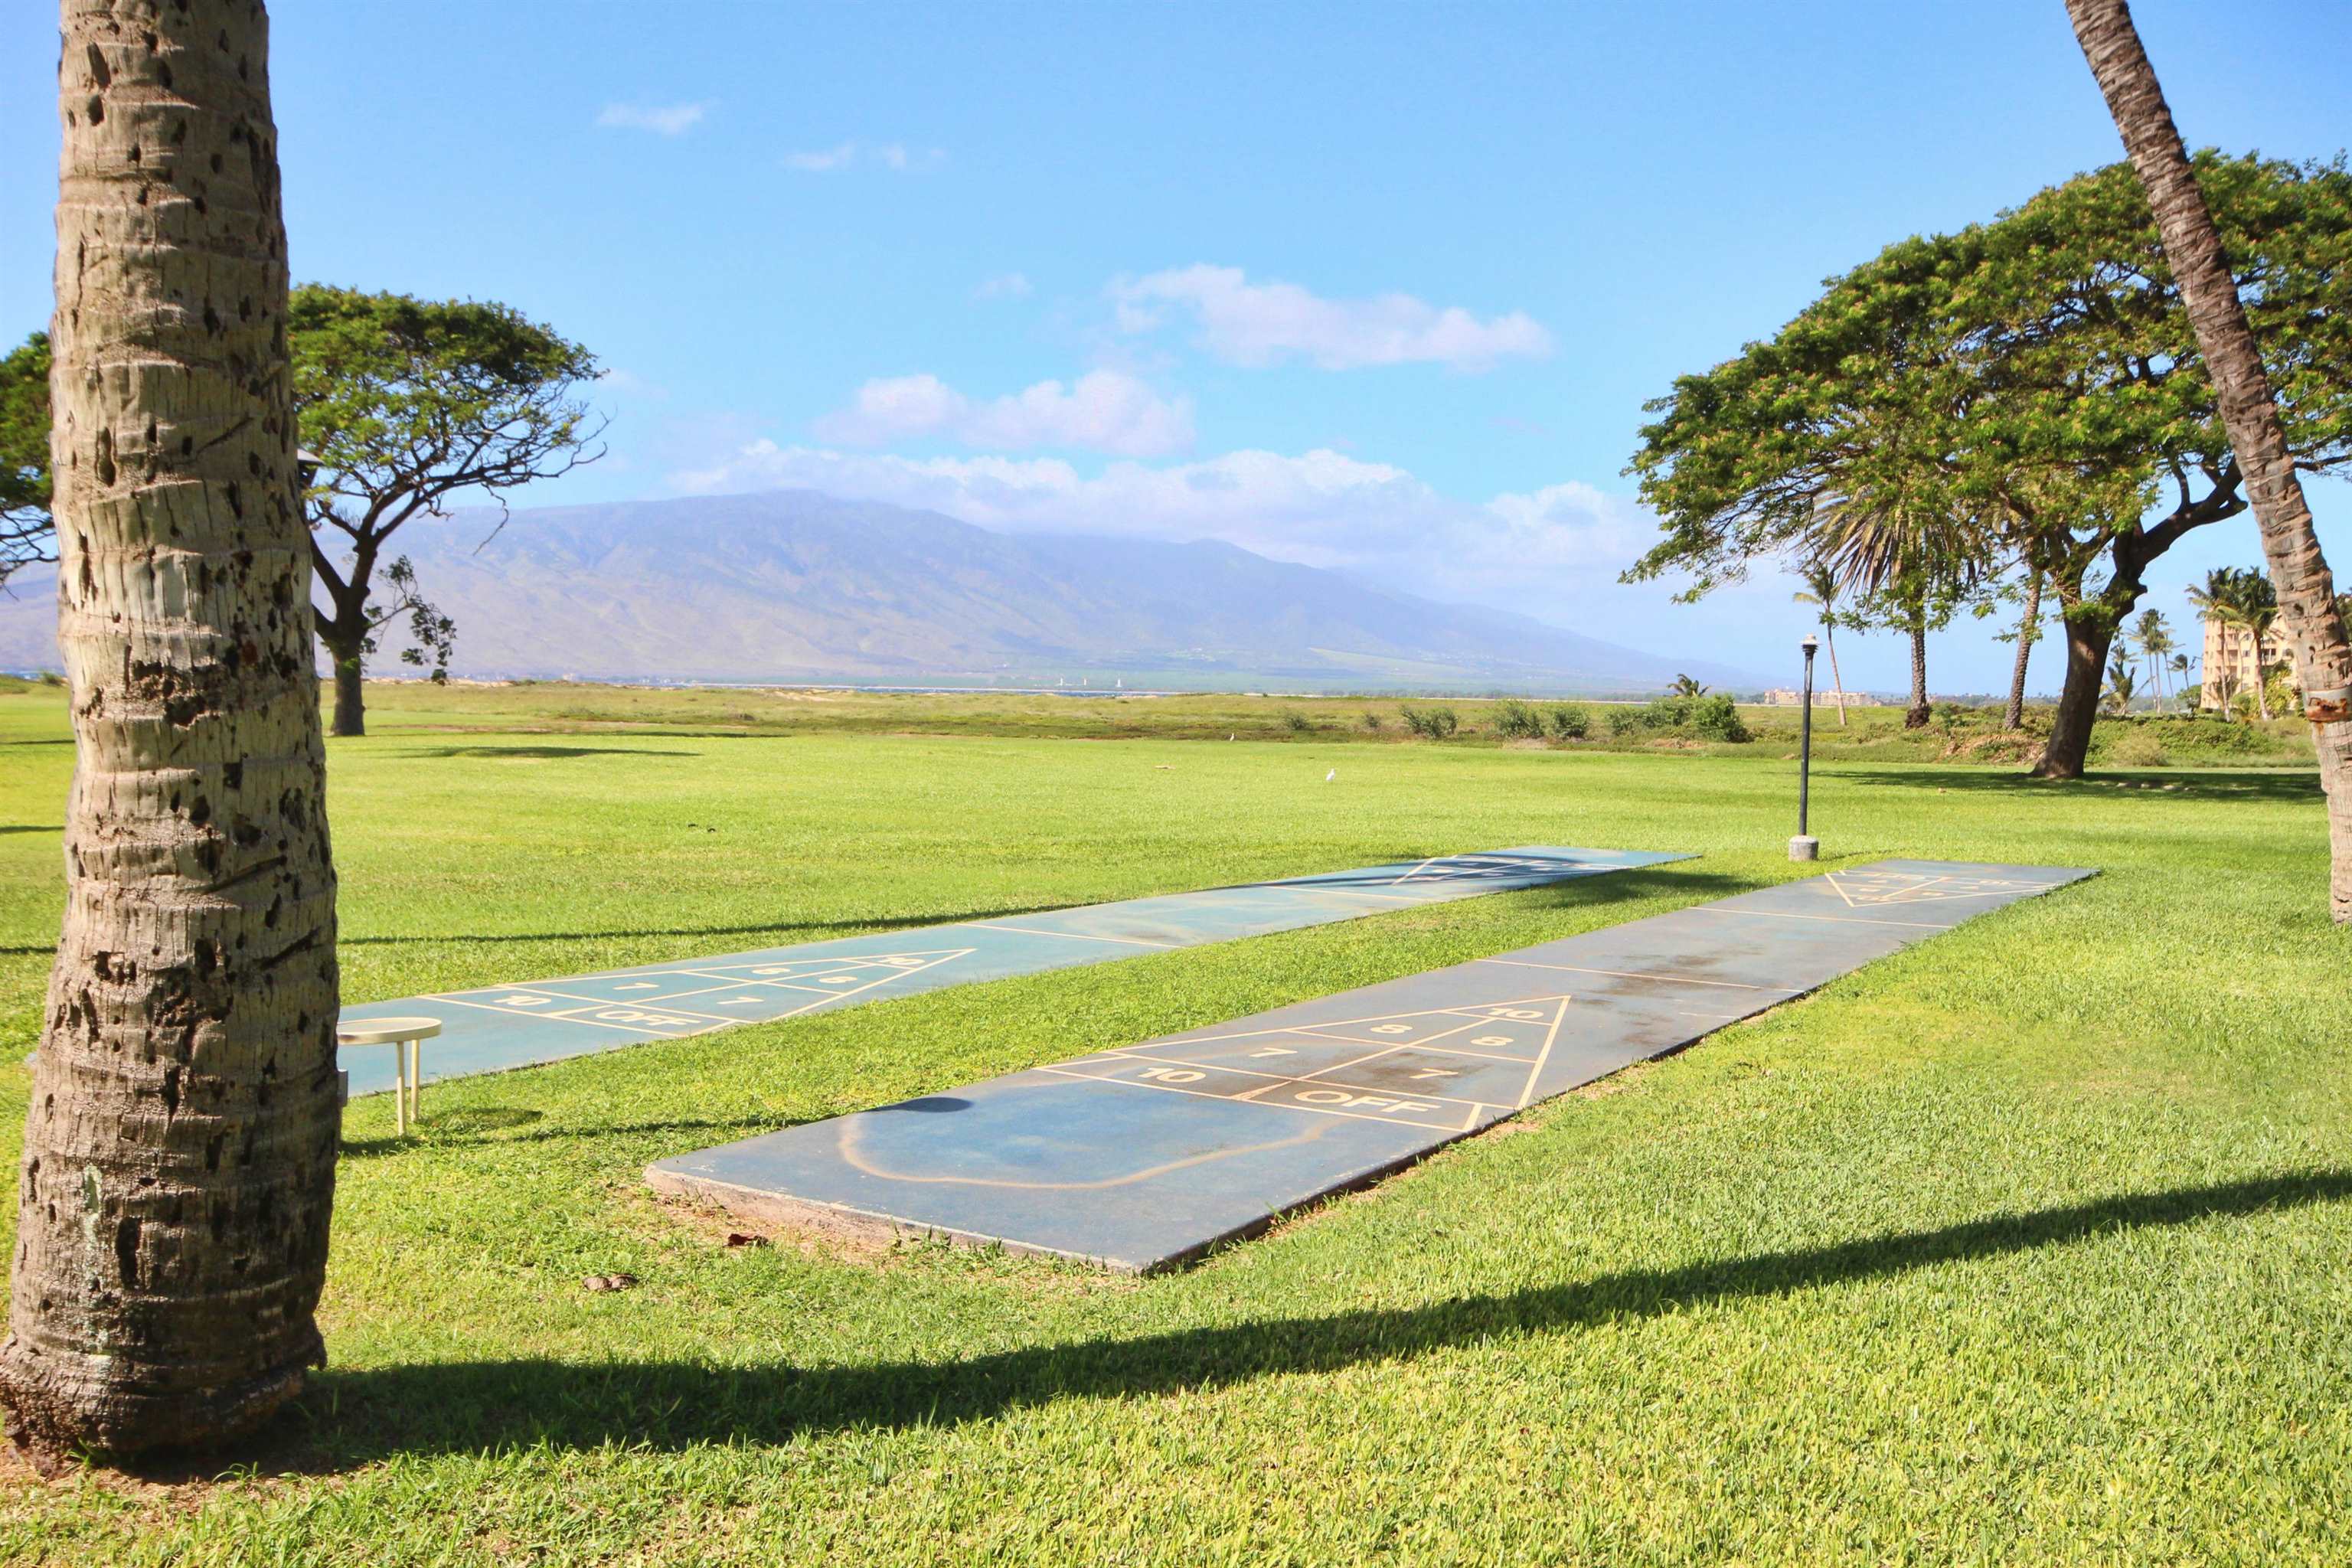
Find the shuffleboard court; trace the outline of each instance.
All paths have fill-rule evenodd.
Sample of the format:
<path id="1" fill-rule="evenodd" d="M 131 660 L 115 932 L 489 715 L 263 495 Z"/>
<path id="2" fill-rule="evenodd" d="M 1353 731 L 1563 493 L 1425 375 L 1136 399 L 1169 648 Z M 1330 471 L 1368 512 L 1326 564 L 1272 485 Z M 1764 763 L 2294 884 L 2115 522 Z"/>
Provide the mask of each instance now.
<path id="1" fill-rule="evenodd" d="M 938 1094 L 663 1160 L 646 1173 L 657 1190 L 707 1200 L 752 1220 L 866 1235 L 926 1234 L 1146 1272 L 1179 1264 L 1325 1194 L 1360 1185 L 1544 1100 L 1688 1043 L 1991 910 L 2094 875 L 2085 869 L 1893 859 L 1823 875 L 1137 1045 L 1125 1045 Z"/>
<path id="2" fill-rule="evenodd" d="M 487 988 L 402 998 L 346 1008 L 346 1024 L 393 1016 L 433 1016 L 443 1027 L 423 1058 L 426 1081 L 545 1063 L 651 1040 L 701 1034 L 748 1022 L 767 1022 L 969 983 L 1094 963 L 1504 891 L 1538 888 L 1601 874 L 1690 858 L 1681 854 L 1551 847 L 1525 847 L 815 942 Z M 343 1056 L 352 1094 L 390 1089 L 395 1074 L 391 1053 L 361 1047 Z"/>

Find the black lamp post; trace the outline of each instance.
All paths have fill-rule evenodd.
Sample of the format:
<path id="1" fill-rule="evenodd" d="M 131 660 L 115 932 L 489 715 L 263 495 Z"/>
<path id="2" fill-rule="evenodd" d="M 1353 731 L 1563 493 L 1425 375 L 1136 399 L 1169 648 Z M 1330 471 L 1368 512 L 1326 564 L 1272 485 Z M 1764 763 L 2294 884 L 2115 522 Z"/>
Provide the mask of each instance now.
<path id="1" fill-rule="evenodd" d="M 1809 776 L 1814 659 L 1820 644 L 1810 632 L 1800 644 L 1804 657 L 1801 712 L 1800 789 L 1798 835 L 1790 840 L 1789 854 L 1791 861 L 1809 862 L 1818 859 L 1819 840 L 1809 834 Z"/>

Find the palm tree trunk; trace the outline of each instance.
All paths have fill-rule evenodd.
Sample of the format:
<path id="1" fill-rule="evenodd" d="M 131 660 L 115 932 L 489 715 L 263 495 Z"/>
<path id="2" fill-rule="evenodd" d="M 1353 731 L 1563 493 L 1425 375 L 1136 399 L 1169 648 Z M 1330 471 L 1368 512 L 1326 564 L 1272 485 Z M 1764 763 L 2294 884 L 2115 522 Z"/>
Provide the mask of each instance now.
<path id="1" fill-rule="evenodd" d="M 62 0 L 62 145 L 53 380 L 61 645 L 70 680 L 79 760 L 66 812 L 67 904 L 29 1100 L 8 1340 L 0 1352 L 0 1392 L 16 1440 L 47 1464 L 73 1447 L 111 1455 L 222 1442 L 253 1427 L 299 1388 L 323 1350 L 313 1315 L 323 1279 L 338 1133 L 334 899 L 311 636 L 308 535 L 301 518 L 285 334 L 288 274 L 267 74 L 267 19 L 258 0 Z"/>
<path id="2" fill-rule="evenodd" d="M 2021 727 L 2028 668 L 2032 644 L 2037 638 L 2043 574 L 2037 569 L 2030 577 L 2024 611 L 2020 622 L 2017 654 L 2013 665 L 2011 687 L 2004 717 L 2004 728 L 2012 731 Z"/>
<path id="3" fill-rule="evenodd" d="M 1836 694 L 1836 708 L 1839 724 L 1842 729 L 1847 725 L 1844 689 L 1834 645 L 1833 629 L 1824 617 L 1823 624 L 1824 640 L 1832 666 L 1833 685 Z"/>
<path id="4" fill-rule="evenodd" d="M 2352 922 L 2352 647 L 2265 372 L 2208 207 L 2125 0 L 2066 0 L 2074 30 L 2147 194 L 2201 354 L 2206 362 L 2232 450 L 2240 463 L 2302 682 L 2326 795 L 2331 842 L 2331 910 L 2338 922 Z"/>
<path id="5" fill-rule="evenodd" d="M 1905 720 L 1906 729 L 1924 728 L 1930 722 L 1931 713 L 1927 689 L 1927 636 L 1924 618 L 1915 619 L 1909 627 L 1911 667 L 1911 700 Z"/>

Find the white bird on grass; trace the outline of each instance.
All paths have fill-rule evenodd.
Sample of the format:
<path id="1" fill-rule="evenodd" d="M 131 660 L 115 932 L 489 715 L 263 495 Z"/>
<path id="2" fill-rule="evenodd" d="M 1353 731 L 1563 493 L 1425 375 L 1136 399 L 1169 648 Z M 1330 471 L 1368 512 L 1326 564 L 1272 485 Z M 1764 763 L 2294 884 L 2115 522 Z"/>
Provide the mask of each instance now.
<path id="1" fill-rule="evenodd" d="M 1335 782 L 1337 775 L 1336 767 L 1327 773 L 1326 783 Z"/>

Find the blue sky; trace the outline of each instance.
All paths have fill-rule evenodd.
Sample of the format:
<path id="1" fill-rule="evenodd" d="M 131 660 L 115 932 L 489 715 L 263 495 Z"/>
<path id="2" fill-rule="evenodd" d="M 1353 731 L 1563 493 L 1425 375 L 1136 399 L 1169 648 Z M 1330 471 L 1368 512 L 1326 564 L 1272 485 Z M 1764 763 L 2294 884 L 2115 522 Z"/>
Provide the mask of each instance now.
<path id="1" fill-rule="evenodd" d="M 1633 645 L 1771 671 L 1805 629 L 1782 582 L 1765 580 L 1696 608 L 1613 581 L 1651 532 L 1621 475 L 1646 398 L 1776 328 L 1835 272 L 1908 232 L 1960 226 L 2120 153 L 2057 0 L 1972 0 L 1968 4 L 822 5 L 277 4 L 273 70 L 297 278 L 510 301 L 592 346 L 611 368 L 612 457 L 524 504 L 798 484 L 936 507 L 983 525 L 1216 537 L 1446 598 L 1502 605 Z M 2332 0 L 2142 0 L 2139 21 L 2189 141 L 2298 157 L 2332 155 L 2349 141 L 2336 67 L 2352 50 L 2352 9 Z M 13 338 L 48 313 L 56 35 L 37 3 L 1 19 L 0 326 Z M 2210 528 L 2160 564 L 2154 603 L 2179 613 L 2179 585 L 2211 564 L 2260 559 L 2251 520 Z M 1931 673 L 1939 690 L 2000 685 L 2010 653 L 1978 626 L 1938 637 Z M 1899 685 L 1903 649 L 1887 637 L 1841 639 L 1850 684 Z M 2338 557 L 2352 555 L 2344 486 L 2322 480 L 2313 495 Z M 2055 686 L 2055 652 L 2044 644 L 2034 684 Z"/>

